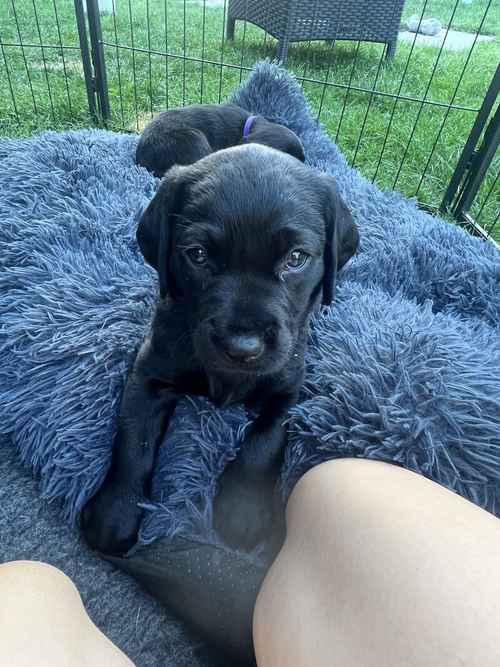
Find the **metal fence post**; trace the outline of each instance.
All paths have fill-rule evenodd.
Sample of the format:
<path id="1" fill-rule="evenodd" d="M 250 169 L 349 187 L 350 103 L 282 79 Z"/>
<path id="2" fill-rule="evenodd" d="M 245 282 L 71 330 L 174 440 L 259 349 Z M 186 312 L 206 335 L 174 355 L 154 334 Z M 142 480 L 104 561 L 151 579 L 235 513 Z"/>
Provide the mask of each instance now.
<path id="1" fill-rule="evenodd" d="M 440 212 L 445 212 L 449 209 L 457 220 L 470 208 L 474 197 L 480 186 L 485 173 L 494 155 L 498 142 L 500 120 L 499 108 L 487 129 L 480 150 L 476 148 L 500 92 L 500 65 L 496 70 L 463 150 L 440 206 Z"/>
<path id="2" fill-rule="evenodd" d="M 97 123 L 98 117 L 95 96 L 95 85 L 87 37 L 83 0 L 74 0 L 75 14 L 79 38 L 82 63 L 89 109 L 92 119 Z"/>
<path id="3" fill-rule="evenodd" d="M 103 45 L 102 42 L 102 34 L 99 9 L 98 0 L 87 0 L 87 13 L 91 46 L 91 51 L 95 77 L 95 90 L 98 98 L 100 114 L 105 125 L 110 118 L 110 110 L 106 70 Z"/>
<path id="4" fill-rule="evenodd" d="M 455 218 L 460 219 L 471 207 L 475 197 L 485 177 L 486 172 L 494 157 L 500 142 L 500 105 L 485 131 L 483 141 L 480 147 L 475 153 L 472 159 L 468 175 L 453 210 L 453 214 Z"/>

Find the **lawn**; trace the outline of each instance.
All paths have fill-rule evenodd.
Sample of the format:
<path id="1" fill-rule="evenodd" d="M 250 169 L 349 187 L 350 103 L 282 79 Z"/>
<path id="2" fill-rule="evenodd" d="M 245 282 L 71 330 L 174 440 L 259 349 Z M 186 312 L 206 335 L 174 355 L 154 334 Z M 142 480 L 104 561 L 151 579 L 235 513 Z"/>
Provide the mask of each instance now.
<path id="1" fill-rule="evenodd" d="M 498 37 L 494 41 L 476 44 L 470 54 L 400 43 L 393 62 L 383 60 L 381 45 L 347 43 L 305 43 L 291 47 L 287 68 L 300 78 L 309 102 L 326 129 L 351 161 L 363 174 L 385 188 L 395 188 L 432 206 L 438 206 L 457 160 L 500 56 Z M 135 132 L 151 114 L 166 107 L 197 102 L 216 102 L 227 97 L 257 59 L 275 55 L 276 42 L 254 26 L 237 23 L 235 43 L 223 40 L 225 9 L 187 0 L 117 0 L 116 16 L 102 16 L 112 118 L 110 128 Z M 87 127 L 90 123 L 78 49 L 44 48 L 3 46 L 0 55 L 0 79 L 4 93 L 0 100 L 0 134 L 25 135 L 44 128 Z M 40 35 L 44 44 L 76 46 L 78 42 L 72 1 L 68 0 L 6 0 L 0 11 L 0 39 L 5 43 L 40 44 Z M 500 5 L 488 0 L 474 0 L 470 5 L 461 0 L 428 0 L 424 16 L 434 16 L 454 29 L 477 30 L 480 25 L 482 34 L 500 34 Z M 500 190 L 495 186 L 483 208 L 482 204 L 500 168 L 497 156 L 472 211 L 487 229 L 495 222 L 500 203 Z M 425 0 L 408 0 L 402 18 L 421 12 Z M 466 108 L 454 109 L 422 103 L 421 99 Z M 155 55 L 113 46 L 158 51 Z M 203 64 L 183 57 L 208 60 Z M 482 17 L 488 3 L 490 9 L 483 22 Z M 500 240 L 500 223 L 494 233 Z"/>
<path id="2" fill-rule="evenodd" d="M 481 34 L 498 35 L 500 28 L 500 3 L 495 0 L 459 0 L 428 0 L 425 9 L 425 17 L 437 18 L 445 26 L 449 25 L 453 13 L 452 29 L 474 33 L 481 24 L 486 8 L 489 8 L 481 29 Z M 403 22 L 411 15 L 420 15 L 424 6 L 424 0 L 406 0 L 403 16 Z"/>

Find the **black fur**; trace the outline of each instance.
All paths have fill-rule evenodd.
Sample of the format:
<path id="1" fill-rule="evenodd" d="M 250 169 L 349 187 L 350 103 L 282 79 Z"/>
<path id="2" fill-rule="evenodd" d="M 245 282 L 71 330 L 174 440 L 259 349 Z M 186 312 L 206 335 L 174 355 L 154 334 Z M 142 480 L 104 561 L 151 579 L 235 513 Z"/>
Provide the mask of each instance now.
<path id="1" fill-rule="evenodd" d="M 136 155 L 136 162 L 159 177 L 163 176 L 171 166 L 192 164 L 213 152 L 244 143 L 259 143 L 290 154 L 303 162 L 305 158 L 301 142 L 297 135 L 282 125 L 268 121 L 263 116 L 258 116 L 254 119 L 247 141 L 243 137 L 244 124 L 251 114 L 247 111 L 233 104 L 210 105 L 206 104 L 172 109 L 161 113 L 152 119 L 144 129 L 137 146 Z"/>
<path id="2" fill-rule="evenodd" d="M 137 232 L 138 244 L 147 262 L 159 272 L 160 298 L 152 326 L 140 350 L 125 389 L 110 471 L 101 490 L 88 504 L 82 516 L 87 542 L 105 553 L 124 553 L 135 542 L 142 513 L 137 503 L 146 499 L 157 449 L 178 398 L 185 394 L 205 394 L 221 405 L 244 401 L 259 413 L 247 433 L 239 455 L 223 473 L 215 508 L 216 526 L 228 543 L 250 547 L 263 537 L 272 521 L 282 520 L 281 509 L 275 513 L 275 485 L 287 437 L 283 423 L 289 408 L 297 399 L 304 375 L 304 357 L 310 315 L 319 303 L 331 304 L 336 274 L 357 249 L 358 232 L 332 178 L 313 171 L 286 154 L 260 145 L 246 145 L 216 152 L 190 166 L 176 166 L 169 171 L 141 219 Z M 305 260 L 304 267 L 291 266 L 298 257 Z M 307 255 L 290 254 L 298 248 Z"/>

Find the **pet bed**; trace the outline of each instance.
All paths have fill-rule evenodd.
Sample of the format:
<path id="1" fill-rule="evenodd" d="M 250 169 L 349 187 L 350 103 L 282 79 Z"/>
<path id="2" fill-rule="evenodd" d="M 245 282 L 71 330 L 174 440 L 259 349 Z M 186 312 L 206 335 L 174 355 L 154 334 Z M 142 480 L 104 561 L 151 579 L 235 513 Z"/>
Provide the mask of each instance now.
<path id="1" fill-rule="evenodd" d="M 334 305 L 314 318 L 307 357 L 308 372 L 300 403 L 292 411 L 289 422 L 290 440 L 282 473 L 282 492 L 287 497 L 299 477 L 309 468 L 327 459 L 350 456 L 390 461 L 419 472 L 497 514 L 500 508 L 500 257 L 495 247 L 419 210 L 415 203 L 394 192 L 383 192 L 352 169 L 313 118 L 298 84 L 287 72 L 268 62 L 259 64 L 231 101 L 289 126 L 303 141 L 308 165 L 333 174 L 361 232 L 360 252 L 341 273 Z M 0 139 L 0 432 L 3 448 L 14 449 L 38 479 L 42 498 L 58 502 L 67 523 L 74 524 L 83 505 L 101 484 L 108 464 L 119 402 L 125 378 L 149 321 L 156 296 L 156 275 L 145 265 L 135 242 L 135 226 L 159 182 L 133 162 L 137 137 L 91 130 L 19 139 Z M 188 398 L 178 407 L 155 471 L 152 502 L 148 505 L 135 558 L 149 562 L 151 578 L 167 552 L 178 554 L 195 544 L 202 558 L 213 558 L 214 582 L 226 589 L 228 607 L 245 599 L 239 621 L 248 641 L 252 599 L 270 558 L 263 550 L 248 555 L 219 546 L 211 527 L 211 505 L 220 471 L 235 453 L 248 416 L 240 407 L 219 411 L 206 400 Z M 36 524 L 25 517 L 25 557 L 39 553 L 28 545 L 36 539 Z M 19 546 L 0 545 L 1 560 L 20 556 Z M 209 582 L 194 583 L 190 595 L 202 595 Z M 81 546 L 81 558 L 97 567 L 93 556 Z M 234 626 L 225 626 L 220 637 L 230 642 Z M 138 665 L 148 664 L 129 647 L 129 652 Z"/>

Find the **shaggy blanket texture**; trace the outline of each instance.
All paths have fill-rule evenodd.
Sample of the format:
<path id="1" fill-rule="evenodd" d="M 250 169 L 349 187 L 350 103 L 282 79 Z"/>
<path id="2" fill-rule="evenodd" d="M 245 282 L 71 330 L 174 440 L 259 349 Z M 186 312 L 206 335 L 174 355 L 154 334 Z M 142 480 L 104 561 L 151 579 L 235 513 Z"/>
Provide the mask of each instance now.
<path id="1" fill-rule="evenodd" d="M 353 456 L 397 462 L 450 488 L 491 511 L 500 515 L 500 256 L 493 246 L 419 210 L 414 203 L 393 192 L 382 192 L 352 169 L 310 113 L 300 88 L 290 75 L 270 63 L 261 63 L 231 101 L 286 124 L 303 139 L 308 164 L 334 175 L 361 231 L 360 253 L 341 273 L 335 305 L 314 318 L 307 360 L 308 374 L 301 401 L 289 418 L 290 441 L 282 474 L 283 493 L 287 496 L 297 479 L 313 465 L 331 458 Z M 150 320 L 156 295 L 156 276 L 140 256 L 135 239 L 136 225 L 159 182 L 133 162 L 137 137 L 93 130 L 60 134 L 48 133 L 29 140 L 0 139 L 0 432 L 39 478 L 43 497 L 61 502 L 67 520 L 74 523 L 82 506 L 101 484 L 109 461 L 117 411 L 126 374 Z M 162 450 L 154 481 L 154 493 L 141 530 L 141 542 L 146 545 L 159 537 L 185 536 L 212 542 L 211 511 L 218 473 L 235 454 L 247 417 L 241 407 L 218 411 L 207 401 L 187 398 L 178 409 Z"/>
<path id="2" fill-rule="evenodd" d="M 301 402 L 290 418 L 291 441 L 282 475 L 285 494 L 304 471 L 325 458 L 359 456 L 394 461 L 438 481 L 494 512 L 500 508 L 500 258 L 494 247 L 418 210 L 414 203 L 393 192 L 384 193 L 353 170 L 312 117 L 300 88 L 286 72 L 263 62 L 232 100 L 242 106 L 287 124 L 302 138 L 309 164 L 334 174 L 361 230 L 361 252 L 342 273 L 335 306 L 322 312 L 313 323 L 308 359 L 308 375 Z M 23 460 L 40 474 L 44 497 L 62 500 L 67 518 L 72 522 L 87 499 L 100 486 L 107 467 L 124 378 L 150 319 L 156 294 L 156 276 L 140 257 L 134 237 L 137 221 L 159 182 L 134 163 L 135 137 L 94 130 L 1 141 L 0 266 L 0 432 L 11 437 Z M 162 454 L 155 482 L 155 501 L 143 528 L 143 542 L 165 534 L 198 534 L 209 531 L 211 500 L 216 488 L 216 477 L 237 448 L 238 432 L 246 417 L 240 408 L 218 412 L 208 402 L 186 400 L 179 410 Z"/>

